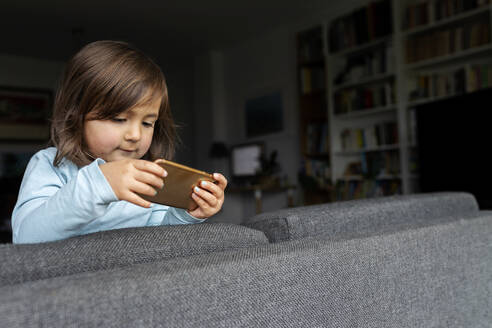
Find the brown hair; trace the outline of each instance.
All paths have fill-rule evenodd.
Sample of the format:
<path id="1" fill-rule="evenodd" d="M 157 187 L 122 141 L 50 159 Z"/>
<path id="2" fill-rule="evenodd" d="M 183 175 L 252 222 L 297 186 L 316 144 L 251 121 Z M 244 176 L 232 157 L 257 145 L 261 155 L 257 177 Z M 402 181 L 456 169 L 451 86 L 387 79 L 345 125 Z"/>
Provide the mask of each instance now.
<path id="1" fill-rule="evenodd" d="M 57 149 L 57 153 L 53 163 L 56 167 L 64 157 L 81 166 L 89 164 L 92 160 L 86 148 L 83 136 L 84 122 L 88 113 L 95 114 L 91 119 L 101 120 L 110 119 L 133 107 L 150 103 L 155 100 L 161 98 L 159 117 L 155 124 L 152 142 L 148 152 L 143 158 L 151 160 L 162 158 L 170 159 L 174 156 L 176 133 L 176 129 L 169 106 L 168 93 L 164 76 L 160 68 L 147 56 L 137 49 L 127 43 L 116 41 L 96 41 L 85 46 L 71 58 L 66 67 L 56 94 L 51 127 L 51 142 Z"/>

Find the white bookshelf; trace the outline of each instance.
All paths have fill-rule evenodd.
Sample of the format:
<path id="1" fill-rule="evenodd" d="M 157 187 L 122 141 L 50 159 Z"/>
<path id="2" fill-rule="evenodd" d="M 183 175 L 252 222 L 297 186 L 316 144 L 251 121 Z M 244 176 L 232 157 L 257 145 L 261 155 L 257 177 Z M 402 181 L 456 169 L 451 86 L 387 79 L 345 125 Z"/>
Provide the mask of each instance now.
<path id="1" fill-rule="evenodd" d="M 388 42 L 393 38 L 391 37 L 382 37 L 375 40 L 369 42 L 365 44 L 346 49 L 332 53 L 331 56 L 332 58 L 337 57 L 342 57 L 353 54 L 366 51 L 369 49 L 380 46 Z"/>
<path id="2" fill-rule="evenodd" d="M 479 57 L 492 54 L 492 45 L 490 44 L 477 47 L 442 56 L 438 58 L 434 58 L 420 61 L 416 63 L 410 64 L 405 65 L 407 70 L 411 70 L 424 69 L 433 66 L 437 66 L 445 64 L 450 64 L 454 61 L 463 61 L 468 59 L 473 56 Z"/>
<path id="3" fill-rule="evenodd" d="M 430 95 L 424 98 L 410 100 L 410 93 L 413 89 L 411 81 L 415 76 L 441 74 L 461 68 L 466 70 L 474 63 L 483 62 L 492 52 L 492 45 L 490 41 L 491 28 L 490 21 L 492 10 L 490 4 L 446 17 L 439 20 L 433 19 L 434 10 L 431 10 L 430 20 L 427 24 L 406 29 L 403 25 L 403 19 L 407 6 L 424 2 L 415 0 L 399 1 L 393 1 L 395 18 L 400 23 L 396 32 L 396 38 L 399 42 L 400 51 L 398 56 L 399 66 L 399 86 L 401 97 L 401 101 L 399 105 L 399 126 L 403 139 L 401 152 L 402 156 L 402 174 L 404 186 L 403 191 L 407 193 L 418 191 L 416 184 L 418 180 L 418 172 L 409 172 L 409 152 L 418 147 L 411 126 L 410 111 L 416 106 L 450 98 L 463 93 L 450 93 L 442 95 Z M 415 62 L 406 63 L 406 40 L 418 36 L 465 26 L 479 20 L 488 21 L 489 43 L 466 49 L 459 49 L 453 52 L 446 53 L 436 57 L 429 58 Z M 428 2 L 434 4 L 435 0 Z"/>
<path id="4" fill-rule="evenodd" d="M 354 111 L 348 113 L 340 114 L 333 114 L 335 115 L 337 119 L 344 120 L 348 120 L 355 119 L 360 117 L 371 116 L 384 113 L 393 112 L 397 109 L 396 103 L 388 106 L 376 107 L 369 109 L 364 110 Z"/>
<path id="5" fill-rule="evenodd" d="M 429 24 L 408 29 L 403 31 L 402 33 L 405 38 L 418 33 L 422 33 L 448 25 L 463 21 L 463 20 L 475 17 L 476 15 L 487 14 L 491 8 L 490 4 L 486 6 L 480 7 L 475 9 L 464 12 L 442 19 L 438 21 L 431 20 Z"/>
<path id="6" fill-rule="evenodd" d="M 390 73 L 378 74 L 375 75 L 370 77 L 364 77 L 356 81 L 352 81 L 335 86 L 334 89 L 335 92 L 344 89 L 356 87 L 362 85 L 364 85 L 379 82 L 390 79 L 394 78 L 394 75 L 391 71 Z"/>
<path id="7" fill-rule="evenodd" d="M 392 144 L 390 145 L 384 145 L 376 147 L 368 147 L 360 149 L 349 149 L 341 151 L 335 152 L 336 157 L 337 156 L 350 156 L 357 155 L 365 153 L 374 152 L 381 152 L 395 150 L 399 150 L 401 145 L 397 144 Z"/>
<path id="8" fill-rule="evenodd" d="M 489 62 L 492 71 L 492 59 L 488 59 L 492 53 L 492 23 L 492 5 L 489 4 L 437 20 L 433 18 L 436 7 L 428 7 L 430 16 L 427 24 L 408 28 L 404 26 L 407 6 L 428 2 L 435 4 L 435 0 L 424 1 L 420 0 L 391 0 L 393 31 L 391 35 L 375 39 L 367 43 L 336 51 L 330 51 L 328 28 L 336 19 L 350 14 L 361 7 L 357 7 L 321 23 L 324 27 L 324 47 L 327 81 L 326 95 L 327 99 L 330 143 L 330 159 L 332 183 L 336 185 L 338 181 L 365 181 L 365 176 L 347 173 L 346 167 L 369 153 L 380 152 L 398 153 L 399 172 L 382 173 L 373 177 L 374 180 L 398 180 L 400 184 L 400 192 L 404 194 L 418 192 L 418 173 L 411 170 L 415 163 L 409 163 L 412 151 L 417 148 L 411 112 L 415 106 L 449 98 L 459 93 L 449 93 L 442 95 L 431 94 L 424 98 L 410 99 L 410 92 L 414 91 L 416 78 L 427 75 L 434 78 L 444 76 L 446 72 L 463 68 L 466 74 L 473 72 L 473 65 L 485 65 Z M 458 41 L 456 29 L 463 27 L 462 33 L 467 34 L 469 27 L 477 21 L 484 22 L 487 27 L 488 42 L 451 52 L 447 52 L 438 56 L 408 63 L 407 41 L 424 36 L 430 37 L 436 33 L 447 31 Z M 342 93 L 347 90 L 365 87 L 375 87 L 390 82 L 394 83 L 394 103 L 360 110 L 339 111 L 335 109 L 337 93 Z M 392 48 L 392 64 L 386 72 L 344 80 L 335 85 L 334 81 L 348 59 L 381 49 L 387 45 Z M 353 149 L 343 149 L 341 133 L 348 129 L 362 129 L 389 121 L 397 122 L 398 142 L 393 144 Z M 492 72 L 488 83 L 492 86 Z M 469 82 L 466 76 L 467 86 Z"/>
<path id="9" fill-rule="evenodd" d="M 395 50 L 394 34 L 390 34 L 351 48 L 338 51 L 329 51 L 329 45 L 327 45 L 327 62 L 331 73 L 328 77 L 328 99 L 330 119 L 332 182 L 335 186 L 339 183 L 350 183 L 354 182 L 361 183 L 367 180 L 364 176 L 347 171 L 347 167 L 359 162 L 365 156 L 372 154 L 378 155 L 387 152 L 399 152 L 400 144 L 360 145 L 355 148 L 343 147 L 342 134 L 347 131 L 354 133 L 356 129 L 367 130 L 383 122 L 397 122 L 397 115 L 398 103 L 390 100 L 397 97 L 386 97 L 385 105 L 366 106 L 366 104 L 356 109 L 351 107 L 346 111 L 336 107 L 336 98 L 346 90 L 350 95 L 350 89 L 355 90 L 361 88 L 385 88 L 386 96 L 388 96 L 387 84 L 394 84 L 393 92 L 396 92 L 397 67 L 394 62 L 396 58 L 387 49 L 389 48 Z M 356 79 L 350 79 L 336 85 L 334 80 L 340 71 L 340 63 L 345 63 L 357 58 L 371 58 L 384 51 L 386 58 L 384 66 L 382 64 L 383 72 L 376 70 L 370 75 L 361 76 Z M 382 172 L 372 176 L 373 183 L 387 180 L 401 180 L 401 173 Z M 326 26 L 331 26 L 329 21 Z M 340 16 L 346 16 L 349 12 Z M 371 94 L 374 96 L 378 91 Z"/>

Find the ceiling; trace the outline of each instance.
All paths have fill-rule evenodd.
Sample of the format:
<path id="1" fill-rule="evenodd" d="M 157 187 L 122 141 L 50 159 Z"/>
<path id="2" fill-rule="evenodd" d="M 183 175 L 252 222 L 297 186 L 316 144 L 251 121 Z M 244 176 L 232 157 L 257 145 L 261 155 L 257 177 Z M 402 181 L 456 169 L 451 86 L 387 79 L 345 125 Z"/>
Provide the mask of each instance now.
<path id="1" fill-rule="evenodd" d="M 114 39 L 128 41 L 160 58 L 174 58 L 189 59 L 195 54 L 211 49 L 222 49 L 280 26 L 295 22 L 321 9 L 326 8 L 328 1 L 314 0 L 237 0 L 212 0 L 204 1 L 196 0 L 166 1 L 148 0 L 120 1 L 112 0 L 58 1 L 54 0 L 34 1 L 23 1 L 1 0 L 0 15 L 0 52 L 18 55 L 24 55 L 57 60 L 65 60 L 75 51 L 88 42 L 103 39 Z"/>

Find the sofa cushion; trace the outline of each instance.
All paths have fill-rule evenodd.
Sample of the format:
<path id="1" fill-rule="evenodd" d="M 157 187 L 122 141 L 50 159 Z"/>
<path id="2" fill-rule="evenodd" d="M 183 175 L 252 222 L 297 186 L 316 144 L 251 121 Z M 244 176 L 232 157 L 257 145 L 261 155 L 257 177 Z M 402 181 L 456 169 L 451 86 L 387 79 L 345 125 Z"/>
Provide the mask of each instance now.
<path id="1" fill-rule="evenodd" d="M 338 202 L 325 204 L 285 209 L 257 215 L 242 223 L 246 226 L 263 231 L 271 242 L 297 239 L 306 237 L 339 238 L 350 238 L 375 233 L 380 233 L 429 224 L 435 224 L 458 219 L 464 216 L 472 216 L 479 212 L 478 204 L 472 194 L 459 192 L 440 192 L 435 193 L 404 195 Z"/>
<path id="2" fill-rule="evenodd" d="M 231 252 L 213 253 L 195 256 L 60 277 L 0 288 L 0 316 L 5 327 L 265 327 L 307 327 L 346 328 L 443 327 L 491 327 L 492 318 L 492 216 L 477 218 L 363 238 L 339 241 L 304 239 L 289 242 L 260 245 Z"/>
<path id="3" fill-rule="evenodd" d="M 148 227 L 140 228 L 132 228 L 104 231 L 53 242 L 33 244 L 16 244 L 0 245 L 0 285 L 16 284 L 27 281 L 88 271 L 93 271 L 130 265 L 136 263 L 157 261 L 166 259 L 248 247 L 269 242 L 262 232 L 237 225 L 221 223 L 205 224 Z"/>

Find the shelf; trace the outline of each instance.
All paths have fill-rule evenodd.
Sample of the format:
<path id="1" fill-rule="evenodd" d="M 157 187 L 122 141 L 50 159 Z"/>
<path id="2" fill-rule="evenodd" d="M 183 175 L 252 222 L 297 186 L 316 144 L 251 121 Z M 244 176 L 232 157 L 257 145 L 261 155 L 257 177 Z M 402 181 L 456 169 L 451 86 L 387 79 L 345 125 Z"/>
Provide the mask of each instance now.
<path id="1" fill-rule="evenodd" d="M 454 95 L 450 95 L 435 97 L 429 97 L 410 101 L 407 105 L 407 107 L 412 107 L 429 103 L 433 102 L 447 99 L 455 97 L 460 95 L 462 94 L 452 94 Z"/>
<path id="2" fill-rule="evenodd" d="M 406 69 L 411 70 L 419 69 L 424 68 L 428 66 L 446 63 L 456 60 L 463 59 L 469 56 L 485 53 L 492 50 L 492 43 L 472 48 L 454 53 L 448 55 L 436 57 L 408 64 L 406 64 Z"/>
<path id="3" fill-rule="evenodd" d="M 336 152 L 335 155 L 340 156 L 351 156 L 369 152 L 377 152 L 386 151 L 399 150 L 400 146 L 399 144 L 395 144 L 393 145 L 384 145 L 377 147 L 361 149 L 345 150 Z"/>
<path id="4" fill-rule="evenodd" d="M 335 114 L 335 117 L 341 119 L 346 119 L 346 120 L 354 118 L 368 116 L 385 113 L 390 112 L 394 112 L 398 106 L 394 105 L 389 106 L 372 108 L 357 110 L 348 113 L 340 114 Z"/>
<path id="5" fill-rule="evenodd" d="M 375 83 L 383 80 L 390 79 L 395 77 L 395 73 L 383 73 L 385 74 L 380 74 L 369 77 L 362 78 L 357 81 L 344 83 L 340 85 L 336 86 L 333 87 L 333 91 L 336 92 L 342 89 L 344 89 L 359 86 L 361 85 Z"/>
<path id="6" fill-rule="evenodd" d="M 469 92 L 455 94 L 443 96 L 438 96 L 422 98 L 417 100 L 413 100 L 407 103 L 406 107 L 409 108 L 425 104 L 439 101 L 449 99 L 471 93 L 489 88 L 489 87 L 485 88 L 482 88 Z"/>
<path id="7" fill-rule="evenodd" d="M 399 193 L 408 194 L 418 189 L 419 176 L 416 170 L 419 166 L 416 126 L 416 115 L 410 108 L 452 98 L 462 93 L 444 94 L 448 91 L 461 91 L 474 89 L 485 84 L 482 80 L 487 81 L 487 72 L 474 66 L 489 68 L 492 49 L 492 39 L 492 3 L 447 17 L 436 20 L 434 15 L 429 16 L 428 24 L 404 28 L 402 23 L 406 18 L 405 5 L 420 2 L 391 0 L 392 10 L 377 16 L 377 21 L 368 22 L 367 28 L 375 26 L 389 30 L 385 23 L 392 20 L 393 33 L 362 44 L 354 44 L 356 40 L 367 40 L 365 23 L 353 18 L 353 14 L 366 6 L 351 5 L 351 13 L 344 15 L 336 15 L 325 23 L 323 30 L 327 88 L 325 93 L 329 127 L 331 156 L 323 157 L 304 153 L 300 156 L 307 162 L 320 158 L 320 164 L 328 164 L 332 183 L 338 180 L 343 188 L 336 191 L 337 199 L 343 198 L 346 193 L 361 197 L 370 197 L 383 191 L 384 195 Z M 361 73 L 372 71 L 365 67 L 374 67 L 373 72 L 379 72 L 378 67 L 388 69 L 386 73 L 369 76 Z M 439 83 L 459 79 L 459 84 L 445 90 Z M 393 172 L 391 174 L 368 178 L 367 174 L 376 175 L 380 172 Z M 463 81 L 467 81 L 468 75 L 475 77 L 470 84 L 463 86 Z M 355 175 L 340 177 L 346 172 L 364 173 L 360 176 Z M 378 140 L 396 144 L 376 146 Z M 378 105 L 374 108 L 354 108 L 367 105 Z M 440 87 L 429 88 L 432 82 Z M 418 98 L 419 95 L 430 95 L 425 98 Z M 340 48 L 350 43 L 354 46 Z M 407 58 L 415 61 L 406 63 Z M 344 151 L 342 146 L 351 147 Z M 342 40 L 345 35 L 351 39 Z M 393 62 L 383 62 L 384 58 Z M 455 68 L 460 70 L 455 76 Z M 310 99 L 302 99 L 306 104 Z M 368 148 L 358 148 L 365 144 Z M 420 48 L 407 48 L 413 45 Z M 466 73 L 463 80 L 463 67 Z M 431 58 L 427 56 L 440 54 Z M 410 94 L 415 97 L 409 99 Z"/>
<path id="8" fill-rule="evenodd" d="M 331 56 L 336 57 L 340 57 L 350 55 L 361 52 L 363 52 L 370 49 L 381 46 L 388 42 L 392 41 L 392 35 L 388 36 L 386 36 L 372 41 L 364 44 L 346 49 L 333 53 L 331 53 Z"/>
<path id="9" fill-rule="evenodd" d="M 492 8 L 491 4 L 486 6 L 480 7 L 475 9 L 457 14 L 434 22 L 424 26 L 419 26 L 402 32 L 403 36 L 409 37 L 413 35 L 429 31 L 443 26 L 452 24 L 465 19 L 488 12 Z"/>

